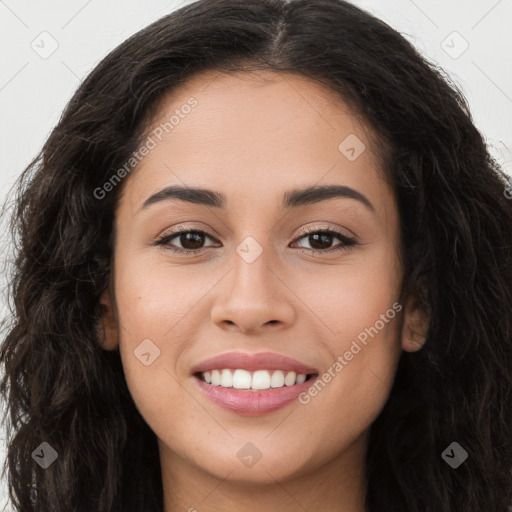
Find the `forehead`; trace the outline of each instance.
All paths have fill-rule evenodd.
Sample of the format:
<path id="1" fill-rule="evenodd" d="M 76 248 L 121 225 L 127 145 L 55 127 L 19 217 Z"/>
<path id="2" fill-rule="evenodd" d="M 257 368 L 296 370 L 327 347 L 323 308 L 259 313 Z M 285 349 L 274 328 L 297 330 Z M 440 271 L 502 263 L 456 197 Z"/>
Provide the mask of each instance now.
<path id="1" fill-rule="evenodd" d="M 240 71 L 229 74 L 212 69 L 195 75 L 183 84 L 175 88 L 161 100 L 149 133 L 164 129 L 163 139 L 180 137 L 183 142 L 196 142 L 200 136 L 205 144 L 211 141 L 227 143 L 255 154 L 264 143 L 266 148 L 273 147 L 284 151 L 283 142 L 296 143 L 295 150 L 299 151 L 306 139 L 311 141 L 306 148 L 313 150 L 320 145 L 315 143 L 329 135 L 325 145 L 329 144 L 338 151 L 338 144 L 348 135 L 357 135 L 366 141 L 367 155 L 378 160 L 379 155 L 374 146 L 376 133 L 359 119 L 356 112 L 342 100 L 337 92 L 316 80 L 297 74 L 268 71 Z M 191 102 L 195 103 L 192 109 L 188 106 Z M 201 146 L 195 145 L 198 153 Z M 173 127 L 168 126 L 170 120 Z"/>
<path id="2" fill-rule="evenodd" d="M 363 186 L 371 194 L 379 194 L 378 188 L 385 186 L 372 139 L 373 132 L 361 123 L 351 110 L 334 91 L 316 81 L 300 75 L 263 71 L 228 74 L 212 70 L 196 75 L 174 89 L 163 99 L 147 133 L 153 144 L 151 149 L 128 178 L 127 186 L 133 209 L 159 188 L 173 184 L 212 188 L 223 191 L 230 201 L 243 198 L 245 204 L 264 201 L 273 191 L 318 184 L 337 183 L 356 188 Z"/>

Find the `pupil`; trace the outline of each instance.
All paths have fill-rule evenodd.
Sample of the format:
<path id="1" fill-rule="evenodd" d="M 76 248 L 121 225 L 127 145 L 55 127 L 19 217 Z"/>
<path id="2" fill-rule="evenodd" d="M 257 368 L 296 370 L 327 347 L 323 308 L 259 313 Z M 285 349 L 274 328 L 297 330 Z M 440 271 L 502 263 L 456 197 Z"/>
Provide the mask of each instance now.
<path id="1" fill-rule="evenodd" d="M 310 239 L 315 240 L 312 242 L 310 241 L 311 246 L 318 249 L 327 248 L 330 246 L 331 238 L 332 240 L 332 235 L 326 234 L 313 234 L 315 235 L 310 235 Z M 321 241 L 319 246 L 318 241 L 319 237 L 320 238 L 324 241 L 323 247 Z"/>
<path id="2" fill-rule="evenodd" d="M 191 232 L 180 235 L 180 242 L 184 248 L 189 249 L 196 249 L 201 247 L 202 240 L 204 236 L 200 233 L 196 232 Z M 186 245 L 191 243 L 191 245 Z"/>

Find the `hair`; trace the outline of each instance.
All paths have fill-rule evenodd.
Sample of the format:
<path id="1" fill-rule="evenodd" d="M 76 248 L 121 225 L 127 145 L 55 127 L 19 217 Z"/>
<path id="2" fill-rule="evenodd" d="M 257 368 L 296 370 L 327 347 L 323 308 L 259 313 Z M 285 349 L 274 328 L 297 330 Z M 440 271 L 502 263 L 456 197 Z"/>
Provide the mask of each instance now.
<path id="1" fill-rule="evenodd" d="M 197 73 L 209 70 L 228 72 L 251 69 L 301 74 L 328 86 L 377 133 L 384 172 L 393 185 L 400 216 L 404 269 L 403 292 L 431 317 L 427 340 L 420 351 L 402 353 L 388 401 L 371 427 L 365 466 L 368 485 L 366 505 L 369 512 L 456 512 L 507 511 L 512 499 L 512 349 L 512 202 L 504 195 L 507 179 L 474 124 L 465 96 L 446 74 L 418 52 L 398 31 L 361 9 L 343 0 L 199 0 L 157 20 L 112 50 L 81 83 L 43 147 L 16 181 L 14 208 L 9 225 L 16 252 L 9 269 L 9 318 L 4 321 L 0 359 L 5 372 L 0 388 L 7 405 L 4 421 L 8 420 L 7 460 L 9 495 L 17 511 L 157 512 L 164 508 L 157 438 L 138 412 L 127 387 L 118 350 L 105 351 L 99 342 L 100 295 L 112 286 L 115 212 L 125 180 L 100 200 L 95 194 L 141 145 L 154 114 L 168 93 Z M 58 461 L 43 470 L 31 455 L 45 441 L 58 453 Z M 455 470 L 440 455 L 454 441 L 468 453 L 468 459 Z"/>

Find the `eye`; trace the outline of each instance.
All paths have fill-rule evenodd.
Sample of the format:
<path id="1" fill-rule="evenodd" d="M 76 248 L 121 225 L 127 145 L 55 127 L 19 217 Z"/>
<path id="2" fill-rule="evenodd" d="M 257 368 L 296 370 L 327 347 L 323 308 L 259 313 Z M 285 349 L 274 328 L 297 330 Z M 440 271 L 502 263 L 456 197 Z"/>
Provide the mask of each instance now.
<path id="1" fill-rule="evenodd" d="M 156 246 L 164 246 L 165 249 L 175 253 L 186 254 L 198 254 L 208 247 L 203 246 L 205 239 L 209 239 L 219 243 L 216 239 L 204 231 L 199 229 L 186 228 L 162 235 L 152 244 Z M 315 229 L 307 228 L 302 231 L 304 234 L 296 240 L 306 240 L 312 245 L 311 249 L 302 250 L 299 252 L 306 252 L 318 254 L 347 250 L 350 246 L 357 245 L 356 240 L 347 236 L 340 232 L 330 229 Z M 341 240 L 341 245 L 334 248 L 330 247 L 335 239 Z M 181 247 L 176 247 L 170 242 L 176 238 Z"/>
<path id="2" fill-rule="evenodd" d="M 311 252 L 315 254 L 328 253 L 339 251 L 348 250 L 350 246 L 358 245 L 357 244 L 356 240 L 347 236 L 344 234 L 335 230 L 329 229 L 308 228 L 302 231 L 306 233 L 297 240 L 304 240 L 311 244 L 312 249 L 306 249 L 307 252 Z M 326 247 L 331 245 L 336 238 L 341 241 L 341 245 L 336 248 Z"/>
<path id="3" fill-rule="evenodd" d="M 165 234 L 154 242 L 154 245 L 161 245 L 165 247 L 165 249 L 178 253 L 185 253 L 189 254 L 193 253 L 197 253 L 205 248 L 200 246 L 204 241 L 205 237 L 215 240 L 215 239 L 202 230 L 186 228 L 169 234 Z M 182 247 L 173 247 L 170 242 L 177 237 Z"/>

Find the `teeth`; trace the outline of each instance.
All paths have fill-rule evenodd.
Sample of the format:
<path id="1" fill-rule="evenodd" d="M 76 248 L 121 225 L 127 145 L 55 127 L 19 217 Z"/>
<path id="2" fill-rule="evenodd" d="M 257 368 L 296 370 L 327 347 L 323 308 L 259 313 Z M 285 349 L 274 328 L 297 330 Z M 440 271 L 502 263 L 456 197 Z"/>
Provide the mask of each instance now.
<path id="1" fill-rule="evenodd" d="M 233 385 L 233 378 L 232 374 L 229 369 L 223 369 L 220 376 L 220 385 L 223 387 L 232 387 Z"/>
<path id="2" fill-rule="evenodd" d="M 215 386 L 230 387 L 237 389 L 243 389 L 262 390 L 287 386 L 291 386 L 302 383 L 307 379 L 307 374 L 297 374 L 293 371 L 288 372 L 280 370 L 273 371 L 259 370 L 252 372 L 242 369 L 231 370 L 231 369 L 217 369 L 210 371 L 202 372 L 201 376 L 204 381 Z"/>

